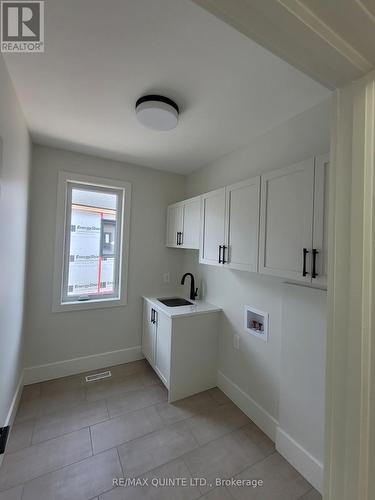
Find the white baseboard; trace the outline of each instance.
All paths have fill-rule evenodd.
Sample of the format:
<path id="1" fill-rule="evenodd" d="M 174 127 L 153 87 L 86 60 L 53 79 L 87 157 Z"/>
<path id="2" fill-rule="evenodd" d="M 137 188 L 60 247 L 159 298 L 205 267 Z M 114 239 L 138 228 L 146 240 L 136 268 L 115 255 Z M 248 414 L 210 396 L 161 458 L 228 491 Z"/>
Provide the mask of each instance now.
<path id="1" fill-rule="evenodd" d="M 24 371 L 22 371 L 12 400 L 10 408 L 7 415 L 6 420 L 4 425 L 7 426 L 12 426 L 13 423 L 16 415 L 24 383 Z"/>
<path id="2" fill-rule="evenodd" d="M 24 371 L 22 370 L 16 389 L 14 392 L 13 398 L 4 424 L 5 426 L 7 425 L 12 426 L 17 412 L 24 384 Z"/>
<path id="3" fill-rule="evenodd" d="M 271 439 L 275 442 L 277 451 L 308 481 L 320 492 L 322 492 L 323 478 L 323 464 L 317 460 L 298 443 L 279 427 L 279 422 L 230 379 L 223 374 L 222 372 L 218 371 L 218 387 Z"/>
<path id="4" fill-rule="evenodd" d="M 243 411 L 272 441 L 276 441 L 276 432 L 278 425 L 278 421 L 273 417 L 263 408 L 236 384 L 222 373 L 223 372 L 218 371 L 218 387 Z"/>
<path id="5" fill-rule="evenodd" d="M 276 449 L 295 469 L 321 493 L 322 493 L 323 483 L 323 464 L 317 460 L 289 435 L 278 426 L 276 436 Z"/>
<path id="6" fill-rule="evenodd" d="M 141 346 L 129 348 L 76 358 L 36 366 L 26 367 L 24 371 L 24 384 L 26 385 L 53 379 L 76 374 L 87 371 L 103 368 L 109 366 L 116 365 L 138 360 L 144 357 L 141 351 Z"/>
<path id="7" fill-rule="evenodd" d="M 24 372 L 22 371 L 12 400 L 6 419 L 2 426 L 8 426 L 12 427 L 18 408 L 21 396 L 24 383 Z M 0 468 L 4 455 L 4 454 L 0 454 Z"/>

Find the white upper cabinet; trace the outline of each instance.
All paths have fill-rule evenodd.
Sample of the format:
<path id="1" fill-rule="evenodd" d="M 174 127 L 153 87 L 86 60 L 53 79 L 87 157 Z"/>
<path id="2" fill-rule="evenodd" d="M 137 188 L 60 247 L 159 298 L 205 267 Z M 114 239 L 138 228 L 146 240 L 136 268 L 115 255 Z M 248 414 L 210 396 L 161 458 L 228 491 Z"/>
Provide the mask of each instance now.
<path id="1" fill-rule="evenodd" d="M 199 249 L 200 233 L 200 217 L 201 201 L 201 197 L 197 197 L 184 201 L 183 226 L 183 231 L 181 239 L 181 248 L 195 249 Z"/>
<path id="2" fill-rule="evenodd" d="M 313 206 L 314 176 L 314 162 L 312 158 L 298 164 L 274 171 L 262 176 L 261 212 L 260 264 L 259 269 L 261 273 L 283 277 L 295 280 L 308 282 L 311 278 L 307 271 L 309 264 L 309 254 L 312 244 Z M 305 273 L 302 267 L 305 260 Z"/>
<path id="3" fill-rule="evenodd" d="M 172 247 L 179 247 L 181 239 L 181 235 L 183 231 L 183 205 L 180 203 L 168 206 L 167 213 L 167 246 Z"/>
<path id="4" fill-rule="evenodd" d="M 200 263 L 207 264 L 218 265 L 222 263 L 222 252 L 225 241 L 225 210 L 226 206 L 225 191 L 225 187 L 202 195 L 201 224 L 201 229 L 200 252 L 199 259 Z"/>
<path id="5" fill-rule="evenodd" d="M 329 182 L 329 155 L 321 155 L 315 159 L 315 179 L 314 202 L 314 219 L 313 230 L 312 263 L 314 267 L 312 269 L 312 282 L 321 285 L 326 285 L 327 281 L 328 240 L 328 224 L 329 208 L 328 204 Z"/>
<path id="6" fill-rule="evenodd" d="M 202 209 L 200 263 L 218 265 L 246 271 L 257 271 L 258 251 L 259 216 L 260 184 L 260 177 L 257 177 L 202 195 Z"/>
<path id="7" fill-rule="evenodd" d="M 200 196 L 199 196 L 169 206 L 167 210 L 167 246 L 175 248 L 180 248 L 199 249 L 200 227 Z"/>
<path id="8" fill-rule="evenodd" d="M 326 263 L 326 254 L 323 248 L 327 241 L 324 237 L 325 225 L 325 212 L 324 201 L 327 195 L 325 179 L 328 171 L 328 163 L 320 160 L 316 163 L 313 158 L 291 166 L 271 172 L 262 176 L 261 202 L 261 220 L 259 270 L 262 273 L 281 277 L 296 281 L 318 284 L 325 284 L 324 276 Z"/>
<path id="9" fill-rule="evenodd" d="M 226 239 L 224 249 L 224 262 L 228 267 L 241 270 L 256 272 L 258 267 L 258 246 L 260 191 L 260 176 L 255 178 L 226 187 L 226 202 L 225 231 Z"/>
<path id="10" fill-rule="evenodd" d="M 200 196 L 171 205 L 168 209 L 167 245 L 173 247 L 199 249 L 199 263 L 277 276 L 288 280 L 325 286 L 327 279 L 328 198 L 329 185 L 329 155 L 322 155 L 257 177 L 206 193 Z"/>

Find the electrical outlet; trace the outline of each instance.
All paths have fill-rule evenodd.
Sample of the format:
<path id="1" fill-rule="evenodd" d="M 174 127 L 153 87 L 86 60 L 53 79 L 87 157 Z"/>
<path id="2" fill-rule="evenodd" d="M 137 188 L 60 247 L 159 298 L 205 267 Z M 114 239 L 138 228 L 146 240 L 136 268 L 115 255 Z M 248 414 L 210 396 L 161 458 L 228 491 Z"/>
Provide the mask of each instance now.
<path id="1" fill-rule="evenodd" d="M 165 283 L 169 283 L 170 281 L 170 274 L 171 273 L 167 272 L 163 274 L 163 282 Z"/>
<path id="2" fill-rule="evenodd" d="M 238 334 L 234 334 L 233 339 L 233 345 L 234 349 L 239 350 L 240 348 L 240 336 Z"/>

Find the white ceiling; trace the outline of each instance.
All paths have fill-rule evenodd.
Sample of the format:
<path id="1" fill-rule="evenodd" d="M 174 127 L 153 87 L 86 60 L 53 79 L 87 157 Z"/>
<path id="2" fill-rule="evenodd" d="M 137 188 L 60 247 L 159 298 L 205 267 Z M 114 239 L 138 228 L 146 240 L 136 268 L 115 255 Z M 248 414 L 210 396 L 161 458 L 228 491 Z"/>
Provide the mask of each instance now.
<path id="1" fill-rule="evenodd" d="M 375 0 L 192 0 L 251 39 L 259 43 L 294 66 L 329 88 L 340 88 L 371 71 L 375 64 Z"/>
<path id="2" fill-rule="evenodd" d="M 45 54 L 5 55 L 6 62 L 35 142 L 108 157 L 160 169 L 187 173 L 249 142 L 255 137 L 326 99 L 331 94 L 328 90 L 189 0 L 46 0 Z M 135 99 L 146 93 L 161 93 L 176 100 L 182 111 L 178 128 L 168 132 L 156 132 L 143 128 L 137 121 L 134 111 Z"/>

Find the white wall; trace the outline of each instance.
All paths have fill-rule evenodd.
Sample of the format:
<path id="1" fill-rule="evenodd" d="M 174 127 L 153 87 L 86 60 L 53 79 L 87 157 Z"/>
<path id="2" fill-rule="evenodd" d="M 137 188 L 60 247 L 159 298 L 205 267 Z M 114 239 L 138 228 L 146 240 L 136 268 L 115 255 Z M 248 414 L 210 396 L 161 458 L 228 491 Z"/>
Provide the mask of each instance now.
<path id="1" fill-rule="evenodd" d="M 219 370 L 223 376 L 220 380 L 238 395 L 238 401 L 244 401 L 255 420 L 275 439 L 279 416 L 279 410 L 281 366 L 282 320 L 284 286 L 281 279 L 250 273 L 229 270 L 198 264 L 198 251 L 187 251 L 185 255 L 184 270 L 196 273 L 201 279 L 205 299 L 223 308 L 223 318 L 221 336 L 220 363 Z M 247 148 L 232 153 L 190 175 L 187 182 L 187 196 L 193 196 L 299 161 L 311 156 L 329 151 L 330 102 L 327 101 L 292 119 L 258 138 Z M 245 332 L 243 328 L 243 308 L 245 304 L 250 305 L 268 312 L 270 316 L 269 342 L 265 343 Z M 298 287 L 300 299 L 309 307 L 309 289 Z M 317 461 L 323 454 L 321 441 L 317 440 L 319 450 L 312 448 L 305 451 L 317 455 Z M 325 318 L 325 306 L 315 305 L 314 313 L 317 317 Z M 240 351 L 233 349 L 233 336 L 236 334 L 240 335 Z M 302 337 L 298 347 L 302 352 L 306 348 Z M 321 371 L 325 370 L 321 357 L 317 362 Z M 323 405 L 324 395 L 322 391 L 320 401 Z M 294 429 L 288 429 L 293 437 Z M 298 432 L 295 439 L 300 439 Z"/>
<path id="2" fill-rule="evenodd" d="M 312 156 L 318 151 L 328 152 L 330 145 L 329 131 L 330 121 L 330 99 L 293 118 L 255 139 L 246 148 L 237 150 L 204 167 L 188 176 L 187 183 L 187 191 L 192 197 L 208 190 L 212 190 L 227 184 L 243 180 L 252 175 L 256 175 L 273 170 L 281 166 L 299 162 L 307 157 Z"/>
<path id="3" fill-rule="evenodd" d="M 0 308 L 0 426 L 7 424 L 8 414 L 22 373 L 23 325 L 24 294 L 27 226 L 29 169 L 30 149 L 30 142 L 24 119 L 3 59 L 0 54 L 0 151 L 2 146 L 2 161 L 0 160 Z"/>
<path id="4" fill-rule="evenodd" d="M 76 153 L 34 145 L 32 161 L 30 241 L 27 301 L 27 351 L 26 366 L 30 367 L 113 351 L 135 348 L 141 344 L 141 295 L 146 294 L 163 293 L 180 278 L 183 255 L 165 247 L 166 205 L 184 198 L 185 180 L 182 176 Z M 128 284 L 129 294 L 128 303 L 125 307 L 53 313 L 51 303 L 56 211 L 57 178 L 60 170 L 122 180 L 132 183 L 132 204 L 131 211 L 129 273 Z M 170 271 L 171 285 L 163 285 L 162 274 Z M 55 368 L 50 372 L 44 372 L 55 376 L 60 374 Z M 30 370 L 26 370 L 28 381 L 33 380 Z M 74 371 L 81 366 L 83 370 L 87 365 L 74 364 Z"/>
<path id="5" fill-rule="evenodd" d="M 304 288 L 297 286 L 284 284 L 282 292 L 282 329 L 280 385 L 279 425 L 276 442 L 280 450 L 292 464 L 313 482 L 322 482 L 322 466 L 324 458 L 325 404 L 325 377 L 327 322 L 327 293 L 321 290 Z M 306 459 L 305 454 L 295 447 L 293 441 L 312 456 L 316 462 Z"/>

